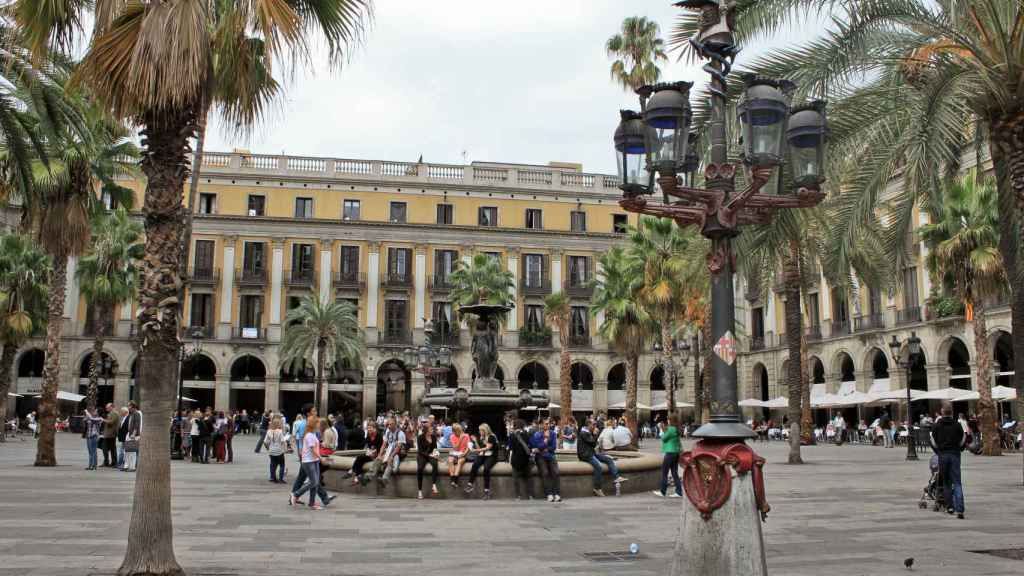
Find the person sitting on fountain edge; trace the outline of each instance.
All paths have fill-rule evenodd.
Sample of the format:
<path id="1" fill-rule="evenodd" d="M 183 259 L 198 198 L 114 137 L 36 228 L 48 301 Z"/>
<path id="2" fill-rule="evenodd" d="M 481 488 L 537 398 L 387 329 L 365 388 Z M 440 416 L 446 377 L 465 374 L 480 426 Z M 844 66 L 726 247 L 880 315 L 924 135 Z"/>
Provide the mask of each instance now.
<path id="1" fill-rule="evenodd" d="M 577 453 L 578 459 L 591 465 L 593 469 L 592 484 L 593 493 L 601 498 L 605 495 L 601 489 L 602 481 L 602 462 L 608 466 L 609 473 L 614 479 L 614 484 L 619 484 L 627 479 L 620 476 L 614 459 L 607 454 L 597 452 L 596 421 L 591 416 L 580 430 L 577 446 Z"/>

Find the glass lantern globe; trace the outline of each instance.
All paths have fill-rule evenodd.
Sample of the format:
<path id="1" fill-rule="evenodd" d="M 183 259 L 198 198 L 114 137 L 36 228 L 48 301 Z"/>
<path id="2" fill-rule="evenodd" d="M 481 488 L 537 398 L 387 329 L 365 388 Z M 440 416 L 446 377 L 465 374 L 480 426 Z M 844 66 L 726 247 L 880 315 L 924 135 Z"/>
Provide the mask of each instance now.
<path id="1" fill-rule="evenodd" d="M 756 77 L 747 77 L 743 98 L 737 106 L 737 111 L 743 138 L 743 153 L 747 162 L 752 165 L 765 166 L 781 165 L 783 158 L 783 145 L 789 113 L 789 93 L 794 85 L 787 81 L 779 81 Z"/>
<path id="2" fill-rule="evenodd" d="M 672 176 L 684 171 L 690 139 L 690 125 L 692 112 L 689 101 L 689 93 L 692 83 L 686 82 L 675 82 L 655 85 L 649 89 L 653 92 L 647 101 L 643 113 L 643 121 L 649 129 L 646 133 L 650 166 L 662 176 Z"/>
<path id="3" fill-rule="evenodd" d="M 645 194 L 649 189 L 649 176 L 647 168 L 647 155 L 645 134 L 646 129 L 640 115 L 636 111 L 622 110 L 620 114 L 620 122 L 614 134 L 614 142 L 617 158 L 617 167 L 620 180 L 620 189 L 630 195 Z"/>
<path id="4" fill-rule="evenodd" d="M 787 139 L 791 169 L 795 186 L 811 189 L 818 189 L 825 178 L 824 169 L 826 158 L 826 147 L 828 132 L 824 101 L 816 101 L 793 108 L 788 122 Z"/>

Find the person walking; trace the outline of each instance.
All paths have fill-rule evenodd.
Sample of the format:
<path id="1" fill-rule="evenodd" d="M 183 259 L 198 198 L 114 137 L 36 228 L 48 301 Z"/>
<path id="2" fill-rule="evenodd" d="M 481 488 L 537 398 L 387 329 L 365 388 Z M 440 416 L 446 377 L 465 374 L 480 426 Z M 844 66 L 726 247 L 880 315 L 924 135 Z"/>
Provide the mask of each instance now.
<path id="1" fill-rule="evenodd" d="M 315 431 L 319 426 L 319 420 L 316 415 L 311 415 L 305 419 L 300 442 L 300 455 L 301 469 L 300 476 L 304 475 L 308 481 L 295 491 L 290 494 L 289 505 L 295 505 L 308 490 L 309 495 L 308 508 L 319 511 L 324 506 L 316 504 L 316 499 L 320 486 L 320 473 L 319 469 L 320 457 L 320 441 Z M 326 506 L 326 501 L 321 497 L 322 502 Z"/>
<path id="2" fill-rule="evenodd" d="M 894 447 L 892 424 L 892 420 L 887 410 L 884 410 L 879 419 L 879 426 L 882 432 L 884 447 L 886 448 L 890 448 Z"/>
<path id="3" fill-rule="evenodd" d="M 278 416 L 273 418 L 269 425 L 267 430 L 261 432 L 261 442 L 268 451 L 269 458 L 270 482 L 277 483 L 285 483 L 284 477 L 285 471 L 285 455 L 289 447 L 289 441 L 284 430 L 281 418 Z"/>
<path id="4" fill-rule="evenodd" d="M 482 499 L 487 500 L 491 499 L 491 471 L 497 462 L 497 450 L 498 440 L 488 424 L 482 423 L 479 427 L 479 435 L 476 447 L 473 451 L 476 455 L 465 490 L 468 495 L 474 491 L 474 484 L 479 470 L 483 467 L 484 489 Z"/>
<path id="5" fill-rule="evenodd" d="M 618 485 L 627 479 L 620 476 L 617 466 L 613 458 L 607 454 L 597 451 L 596 421 L 592 418 L 588 418 L 584 426 L 580 428 L 577 446 L 577 456 L 580 461 L 590 464 L 593 468 L 592 481 L 592 489 L 595 496 L 601 497 L 605 496 L 602 487 L 602 462 L 608 466 L 608 470 L 616 485 L 616 492 L 618 492 Z"/>
<path id="6" fill-rule="evenodd" d="M 226 463 L 233 463 L 233 437 L 236 432 L 236 425 L 235 416 L 228 416 L 223 430 L 224 444 L 224 450 L 226 457 Z"/>
<path id="7" fill-rule="evenodd" d="M 260 453 L 261 449 L 265 447 L 265 437 L 268 432 L 271 421 L 271 414 L 270 410 L 266 410 L 259 419 L 259 438 L 254 451 L 256 454 Z"/>
<path id="8" fill-rule="evenodd" d="M 508 448 L 510 455 L 510 464 L 513 471 L 514 486 L 517 501 L 523 498 L 532 498 L 529 486 L 529 475 L 532 452 L 529 446 L 529 436 L 526 431 L 526 425 L 523 420 L 518 419 L 513 422 L 508 438 Z"/>
<path id="9" fill-rule="evenodd" d="M 431 496 L 438 496 L 437 484 L 438 480 L 438 440 L 433 427 L 427 420 L 421 420 L 420 429 L 416 439 L 417 461 L 417 475 L 418 499 L 423 499 L 422 486 L 426 467 L 429 463 L 431 469 Z"/>
<path id="10" fill-rule="evenodd" d="M 542 429 L 537 430 L 532 436 L 529 444 L 546 494 L 548 502 L 561 502 L 559 470 L 556 457 L 557 449 L 557 441 L 556 434 L 553 428 L 553 421 L 549 418 L 542 423 Z"/>
<path id="11" fill-rule="evenodd" d="M 95 408 L 86 408 L 83 415 L 85 429 L 82 436 L 86 439 L 86 446 L 88 457 L 88 465 L 86 470 L 97 470 L 97 455 L 98 443 L 100 435 L 100 428 L 105 420 L 97 415 Z"/>
<path id="12" fill-rule="evenodd" d="M 967 436 L 959 423 L 953 419 L 953 411 L 952 404 L 948 401 L 944 401 L 941 406 L 941 417 L 933 424 L 930 436 L 930 442 L 939 459 L 939 475 L 943 485 L 943 495 L 947 508 L 947 513 L 951 514 L 956 513 L 958 519 L 964 519 L 965 508 L 961 475 L 961 453 L 967 445 Z"/>
<path id="13" fill-rule="evenodd" d="M 112 403 L 108 403 L 105 408 L 106 414 L 102 428 L 103 456 L 103 466 L 106 467 L 116 468 L 118 463 L 117 458 L 117 448 L 116 448 L 119 419 L 118 412 Z"/>
<path id="14" fill-rule="evenodd" d="M 661 450 L 663 455 L 660 490 L 653 491 L 656 496 L 666 497 L 668 482 L 670 472 L 675 484 L 675 491 L 670 497 L 677 498 L 682 496 L 682 485 L 678 471 L 678 465 L 680 449 L 680 440 L 677 425 L 677 418 L 676 414 L 670 414 L 667 423 L 661 422 Z"/>

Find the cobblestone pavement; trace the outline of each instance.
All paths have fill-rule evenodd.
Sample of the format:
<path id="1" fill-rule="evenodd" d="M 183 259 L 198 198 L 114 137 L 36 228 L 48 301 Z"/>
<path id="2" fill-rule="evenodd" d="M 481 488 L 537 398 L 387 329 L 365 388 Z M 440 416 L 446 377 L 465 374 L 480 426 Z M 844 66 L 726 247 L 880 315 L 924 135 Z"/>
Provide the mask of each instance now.
<path id="1" fill-rule="evenodd" d="M 681 501 L 640 494 L 621 497 L 575 499 L 562 503 L 498 501 L 424 501 L 364 498 L 342 494 L 328 510 L 317 512 L 286 505 L 286 488 L 267 482 L 265 455 L 253 455 L 254 437 L 236 438 L 236 463 L 228 465 L 172 463 L 175 546 L 179 560 L 192 574 L 282 575 L 299 572 L 350 576 L 417 572 L 488 576 L 566 574 L 664 575 L 674 538 Z M 903 451 L 862 446 L 805 448 L 806 466 L 785 466 L 786 447 L 778 443 L 756 447 L 767 459 L 767 490 L 772 510 L 766 527 L 770 573 L 789 576 L 904 575 L 903 559 L 913 556 L 915 571 L 931 574 L 1024 575 L 1024 563 L 969 551 L 1024 546 L 1024 490 L 1021 486 L 1021 455 L 998 458 L 965 458 L 967 520 L 918 509 L 918 497 L 928 475 L 927 454 L 917 463 L 905 463 Z M 33 469 L 34 442 L 14 440 L 0 446 L 0 575 L 68 575 L 111 574 L 124 553 L 134 474 L 105 470 L 86 472 L 83 440 L 68 433 L 58 437 L 59 468 Z M 635 541 L 641 553 L 631 561 L 595 562 L 584 554 L 627 550 Z"/>

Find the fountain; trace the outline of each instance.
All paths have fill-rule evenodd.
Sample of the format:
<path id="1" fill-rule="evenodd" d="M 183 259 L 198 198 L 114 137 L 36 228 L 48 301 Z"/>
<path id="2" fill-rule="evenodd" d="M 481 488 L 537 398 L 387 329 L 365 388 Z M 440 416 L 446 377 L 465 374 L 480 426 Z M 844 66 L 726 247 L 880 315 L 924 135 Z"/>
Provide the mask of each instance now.
<path id="1" fill-rule="evenodd" d="M 474 427 L 486 421 L 498 435 L 504 435 L 504 417 L 507 411 L 529 407 L 546 408 L 549 402 L 547 394 L 525 390 L 514 392 L 503 389 L 494 376 L 498 365 L 498 338 L 500 317 L 511 310 L 510 306 L 482 303 L 459 307 L 459 314 L 470 315 L 473 332 L 471 352 L 476 374 L 469 390 L 462 387 L 455 389 L 432 389 L 423 396 L 421 401 L 424 406 L 441 406 L 453 412 L 455 419 L 469 421 Z"/>

